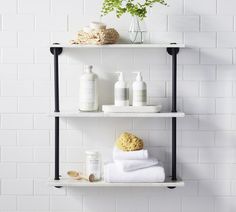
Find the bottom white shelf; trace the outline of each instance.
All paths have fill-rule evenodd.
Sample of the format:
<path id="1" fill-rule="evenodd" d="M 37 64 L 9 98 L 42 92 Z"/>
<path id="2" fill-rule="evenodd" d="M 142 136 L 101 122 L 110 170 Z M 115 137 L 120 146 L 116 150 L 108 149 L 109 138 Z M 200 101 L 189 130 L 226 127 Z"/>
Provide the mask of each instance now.
<path id="1" fill-rule="evenodd" d="M 184 186 L 184 180 L 183 182 L 180 178 L 176 181 L 171 181 L 171 179 L 166 179 L 166 181 L 162 183 L 107 183 L 103 181 L 94 182 L 80 181 L 82 180 L 78 181 L 71 179 L 63 178 L 59 180 L 49 180 L 49 185 L 53 186 L 72 187 L 180 187 Z"/>

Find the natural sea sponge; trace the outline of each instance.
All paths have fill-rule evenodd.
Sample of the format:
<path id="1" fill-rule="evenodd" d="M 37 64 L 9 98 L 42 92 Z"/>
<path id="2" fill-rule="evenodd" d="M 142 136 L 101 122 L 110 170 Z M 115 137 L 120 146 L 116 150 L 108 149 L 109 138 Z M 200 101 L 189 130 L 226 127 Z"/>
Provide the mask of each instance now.
<path id="1" fill-rule="evenodd" d="M 116 142 L 116 147 L 121 150 L 124 151 L 134 151 L 143 149 L 143 143 L 142 139 L 141 139 L 134 135 L 130 133 L 126 132 L 123 132 L 118 138 Z"/>
<path id="2" fill-rule="evenodd" d="M 119 39 L 119 33 L 113 28 L 108 28 L 110 29 L 105 29 L 93 30 L 90 32 L 79 31 L 76 40 L 71 40 L 71 44 L 93 44 L 98 45 L 111 44 L 115 44 Z"/>

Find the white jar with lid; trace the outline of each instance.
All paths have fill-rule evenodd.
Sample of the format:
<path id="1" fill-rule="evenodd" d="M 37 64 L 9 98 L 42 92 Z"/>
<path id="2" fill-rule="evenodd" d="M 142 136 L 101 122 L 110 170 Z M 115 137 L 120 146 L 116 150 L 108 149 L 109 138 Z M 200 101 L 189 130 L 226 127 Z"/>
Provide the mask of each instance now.
<path id="1" fill-rule="evenodd" d="M 95 180 L 100 180 L 101 178 L 101 160 L 100 153 L 96 151 L 86 151 L 86 176 L 90 176 L 88 175 L 93 174 L 95 175 Z"/>

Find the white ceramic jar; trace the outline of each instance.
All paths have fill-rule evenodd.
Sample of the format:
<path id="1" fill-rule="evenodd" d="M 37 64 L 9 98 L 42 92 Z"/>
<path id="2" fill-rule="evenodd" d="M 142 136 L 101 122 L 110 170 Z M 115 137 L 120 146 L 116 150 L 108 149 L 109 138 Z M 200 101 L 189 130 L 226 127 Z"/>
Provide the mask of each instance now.
<path id="1" fill-rule="evenodd" d="M 101 157 L 99 152 L 95 151 L 86 151 L 86 176 L 90 176 L 88 175 L 93 174 L 95 175 L 95 180 L 100 180 L 101 178 Z"/>
<path id="2" fill-rule="evenodd" d="M 100 22 L 91 22 L 89 25 L 90 28 L 94 30 L 97 30 L 106 29 L 106 25 Z"/>

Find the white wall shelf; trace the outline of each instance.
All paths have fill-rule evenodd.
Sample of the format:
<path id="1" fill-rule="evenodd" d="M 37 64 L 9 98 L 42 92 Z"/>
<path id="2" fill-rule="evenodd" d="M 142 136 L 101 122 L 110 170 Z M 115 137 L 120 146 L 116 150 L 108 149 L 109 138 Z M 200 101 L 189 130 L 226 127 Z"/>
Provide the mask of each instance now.
<path id="1" fill-rule="evenodd" d="M 182 187 L 184 186 L 184 182 L 180 179 L 176 180 L 178 181 L 173 181 L 169 178 L 167 178 L 165 182 L 161 183 L 107 183 L 103 181 L 93 182 L 92 183 L 87 181 L 80 180 L 80 181 L 73 180 L 73 179 L 62 178 L 59 180 L 49 180 L 49 185 L 59 187 Z"/>
<path id="2" fill-rule="evenodd" d="M 185 46 L 185 44 L 179 43 L 157 43 L 153 44 L 118 44 L 100 45 L 88 45 L 70 44 L 54 44 L 49 47 L 55 48 L 53 47 L 62 48 L 98 48 L 102 49 L 111 48 L 174 48 L 184 48 Z"/>
<path id="3" fill-rule="evenodd" d="M 186 46 L 183 44 L 173 43 L 168 43 L 144 44 L 125 44 L 103 45 L 77 45 L 59 44 L 55 43 L 50 46 L 50 51 L 54 57 L 54 78 L 55 112 L 51 114 L 55 120 L 55 171 L 55 175 L 54 180 L 50 181 L 50 184 L 57 187 L 67 186 L 86 187 L 119 187 L 117 186 L 130 187 L 132 186 L 137 187 L 163 187 L 174 188 L 178 186 L 182 186 L 185 184 L 180 180 L 178 180 L 177 175 L 177 118 L 184 117 L 184 113 L 180 112 L 177 112 L 177 55 L 179 52 L 180 48 L 184 48 Z M 59 167 L 60 163 L 59 156 L 59 141 L 60 133 L 59 124 L 60 118 L 64 118 L 63 117 L 67 118 L 71 117 L 98 118 L 96 117 L 107 118 L 120 117 L 124 118 L 128 117 L 133 118 L 138 117 L 145 118 L 171 118 L 172 122 L 172 158 L 171 162 L 172 164 L 172 168 L 171 179 L 168 178 L 164 183 L 130 183 L 126 184 L 122 183 L 111 183 L 99 182 L 95 183 L 79 182 L 81 183 L 60 178 L 60 172 Z M 105 112 L 86 113 L 77 111 L 65 112 L 60 112 L 59 97 L 59 56 L 63 51 L 65 49 L 84 49 L 89 48 L 93 49 L 97 48 L 102 49 L 116 49 L 125 48 L 123 49 L 132 48 L 136 49 L 155 48 L 161 48 L 166 49 L 167 53 L 172 56 L 172 103 L 171 112 L 163 113 L 103 113 Z"/>
<path id="4" fill-rule="evenodd" d="M 182 112 L 178 112 L 162 113 L 113 113 L 95 112 L 78 112 L 80 111 L 69 112 L 65 111 L 67 112 L 54 112 L 48 115 L 54 117 L 77 118 L 83 118 L 81 117 L 88 118 L 111 118 L 140 118 L 138 117 L 145 118 L 169 118 L 176 117 L 180 118 L 185 116 L 186 115 Z"/>

